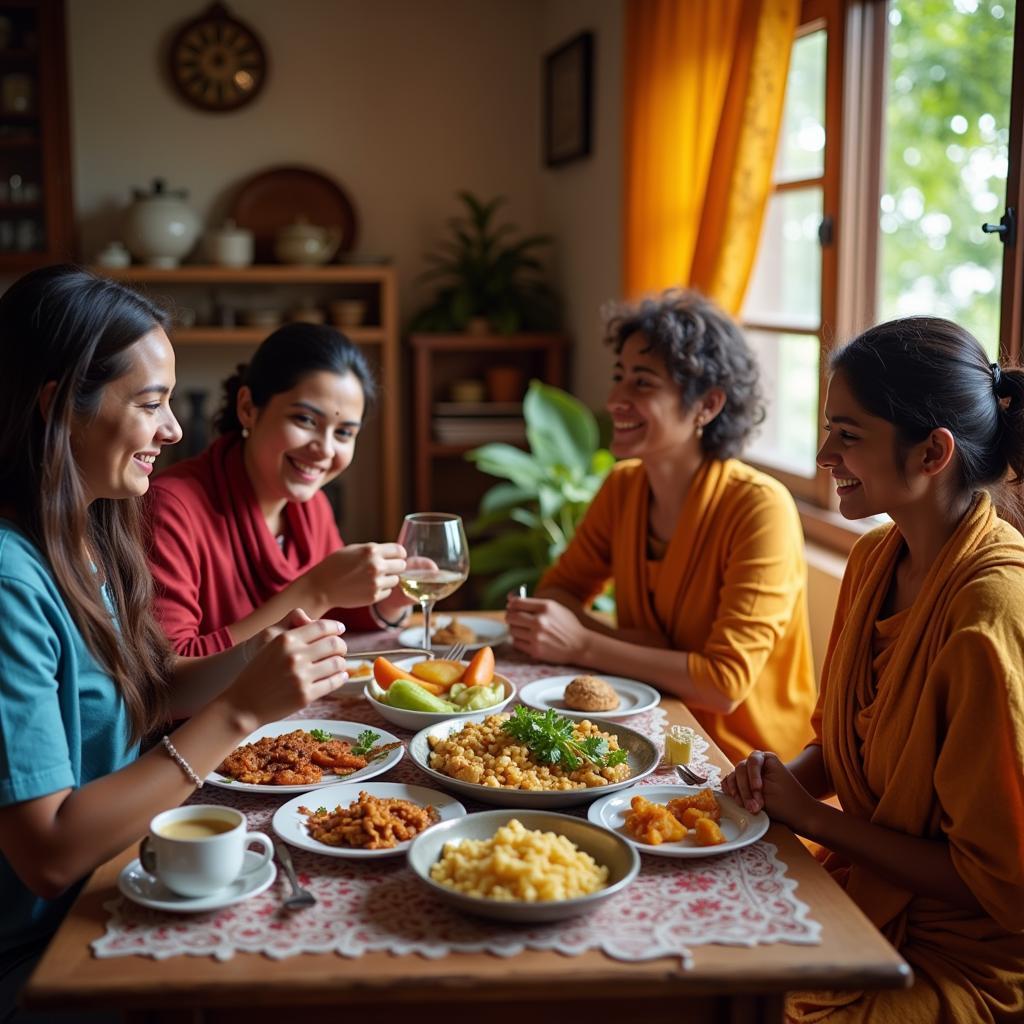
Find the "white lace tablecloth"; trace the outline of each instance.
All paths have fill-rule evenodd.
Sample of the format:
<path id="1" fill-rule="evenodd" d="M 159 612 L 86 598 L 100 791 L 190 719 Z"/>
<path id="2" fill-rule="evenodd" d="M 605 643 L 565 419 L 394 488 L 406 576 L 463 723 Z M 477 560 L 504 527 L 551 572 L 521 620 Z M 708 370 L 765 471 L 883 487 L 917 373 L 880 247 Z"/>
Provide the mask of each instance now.
<path id="1" fill-rule="evenodd" d="M 772 843 L 762 840 L 733 853 L 696 860 L 678 860 L 644 855 L 640 874 L 628 888 L 587 916 L 557 923 L 530 926 L 499 924 L 464 916 L 442 903 L 417 883 L 402 856 L 366 862 L 329 858 L 293 848 L 291 852 L 301 884 L 317 896 L 317 905 L 297 912 L 284 911 L 281 906 L 288 889 L 282 872 L 267 892 L 222 910 L 196 915 L 179 915 L 145 909 L 120 896 L 104 904 L 110 915 L 104 935 L 91 943 L 96 957 L 140 955 L 161 959 L 178 955 L 206 955 L 227 961 L 237 952 L 261 953 L 276 959 L 307 953 L 334 953 L 353 958 L 375 950 L 440 958 L 455 950 L 513 956 L 528 948 L 575 956 L 593 948 L 619 960 L 638 961 L 670 956 L 689 966 L 692 946 L 714 943 L 747 946 L 779 942 L 817 944 L 822 926 L 811 919 Z M 367 722 L 406 736 L 402 730 L 381 720 L 361 696 L 361 688 L 351 684 L 296 716 Z M 206 786 L 192 802 L 228 804 L 245 812 L 252 829 L 271 833 L 270 820 L 282 800 Z M 499 669 L 519 685 L 547 675 L 564 673 L 566 668 L 525 663 L 508 647 L 499 649 Z M 627 720 L 630 726 L 660 741 L 668 722 L 664 710 L 657 708 Z M 407 757 L 379 780 L 432 785 Z M 720 771 L 706 760 L 707 743 L 699 739 L 690 765 L 718 784 Z M 678 781 L 675 774 L 658 769 L 644 784 Z M 369 636 L 370 646 L 386 647 L 390 637 L 382 634 Z M 467 803 L 468 811 L 484 809 Z M 574 811 L 585 817 L 585 806 Z"/>

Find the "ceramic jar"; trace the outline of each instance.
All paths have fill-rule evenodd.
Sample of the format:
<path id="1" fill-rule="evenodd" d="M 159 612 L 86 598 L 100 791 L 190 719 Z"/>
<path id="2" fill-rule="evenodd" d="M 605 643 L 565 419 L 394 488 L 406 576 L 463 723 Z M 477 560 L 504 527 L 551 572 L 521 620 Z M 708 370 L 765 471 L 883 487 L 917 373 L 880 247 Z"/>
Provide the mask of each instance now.
<path id="1" fill-rule="evenodd" d="M 184 190 L 168 191 L 162 179 L 154 179 L 152 191 L 134 190 L 135 200 L 128 212 L 125 235 L 128 248 L 136 259 L 152 267 L 175 268 L 193 247 L 200 231 L 199 218 L 185 201 L 187 194 Z"/>
<path id="2" fill-rule="evenodd" d="M 97 255 L 96 260 L 97 264 L 107 269 L 116 269 L 128 267 L 131 263 L 131 255 L 120 241 L 115 240 L 109 242 Z"/>
<path id="3" fill-rule="evenodd" d="M 254 236 L 250 230 L 238 228 L 232 220 L 226 220 L 222 228 L 208 232 L 205 237 L 205 245 L 207 257 L 213 264 L 228 267 L 243 267 L 252 264 L 254 256 Z"/>
<path id="4" fill-rule="evenodd" d="M 275 239 L 275 255 L 281 263 L 318 265 L 328 262 L 335 254 L 341 242 L 341 231 L 336 228 L 329 228 L 309 224 L 302 218 L 294 223 L 280 230 Z"/>

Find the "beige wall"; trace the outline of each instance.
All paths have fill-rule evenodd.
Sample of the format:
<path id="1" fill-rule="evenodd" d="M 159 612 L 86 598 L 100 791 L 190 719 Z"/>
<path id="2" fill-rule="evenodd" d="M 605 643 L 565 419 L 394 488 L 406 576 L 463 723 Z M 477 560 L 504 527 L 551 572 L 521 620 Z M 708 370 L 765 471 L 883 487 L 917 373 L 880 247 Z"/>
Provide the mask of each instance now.
<path id="1" fill-rule="evenodd" d="M 809 620 L 816 678 L 820 681 L 822 663 L 826 649 L 838 597 L 840 584 L 845 566 L 845 558 L 815 545 L 807 545 Z"/>

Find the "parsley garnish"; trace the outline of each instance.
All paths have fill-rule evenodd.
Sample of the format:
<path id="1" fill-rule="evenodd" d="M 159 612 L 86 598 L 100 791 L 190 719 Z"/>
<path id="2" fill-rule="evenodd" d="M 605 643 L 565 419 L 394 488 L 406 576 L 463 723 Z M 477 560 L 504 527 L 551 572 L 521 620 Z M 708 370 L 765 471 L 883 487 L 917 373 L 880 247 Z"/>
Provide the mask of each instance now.
<path id="1" fill-rule="evenodd" d="M 611 767 L 627 761 L 628 753 L 625 749 L 610 750 L 607 740 L 599 736 L 592 736 L 579 740 L 574 737 L 572 720 L 565 718 L 550 708 L 544 712 L 528 709 L 522 706 L 517 706 L 508 720 L 503 723 L 502 729 L 526 746 L 539 761 L 549 764 L 558 765 L 570 772 L 579 768 L 581 761 L 588 762 L 597 768 Z"/>
<path id="2" fill-rule="evenodd" d="M 328 810 L 323 806 L 319 806 L 315 813 L 319 815 L 326 814 Z"/>
<path id="3" fill-rule="evenodd" d="M 310 730 L 310 735 L 316 740 L 320 742 L 328 742 L 332 740 L 332 737 L 330 733 L 319 728 Z"/>
<path id="4" fill-rule="evenodd" d="M 381 735 L 370 730 L 364 730 L 358 735 L 356 743 L 352 748 L 352 753 L 358 756 L 363 756 L 369 753 Z"/>

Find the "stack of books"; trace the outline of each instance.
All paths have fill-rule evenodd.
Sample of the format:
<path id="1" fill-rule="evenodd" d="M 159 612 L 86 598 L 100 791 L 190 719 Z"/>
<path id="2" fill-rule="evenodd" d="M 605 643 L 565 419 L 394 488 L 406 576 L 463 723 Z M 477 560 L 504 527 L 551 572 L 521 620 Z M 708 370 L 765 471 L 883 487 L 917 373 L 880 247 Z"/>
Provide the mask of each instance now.
<path id="1" fill-rule="evenodd" d="M 518 402 L 438 402 L 434 407 L 433 429 L 436 440 L 444 444 L 461 445 L 474 445 L 493 442 L 522 443 L 526 438 L 525 424 L 522 415 L 522 404 Z"/>

